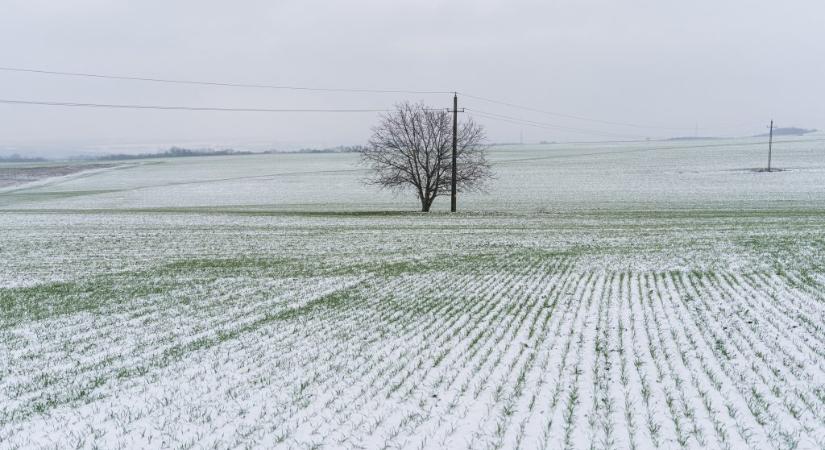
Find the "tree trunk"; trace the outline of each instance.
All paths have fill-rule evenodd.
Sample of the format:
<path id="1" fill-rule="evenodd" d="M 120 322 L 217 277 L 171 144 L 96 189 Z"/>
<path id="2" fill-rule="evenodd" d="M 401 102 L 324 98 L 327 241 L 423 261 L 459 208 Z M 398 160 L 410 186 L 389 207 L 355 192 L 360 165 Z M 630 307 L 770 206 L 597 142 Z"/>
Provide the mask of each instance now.
<path id="1" fill-rule="evenodd" d="M 425 212 L 429 212 L 433 200 L 426 197 L 422 197 L 420 198 L 422 210 L 420 211 Z"/>

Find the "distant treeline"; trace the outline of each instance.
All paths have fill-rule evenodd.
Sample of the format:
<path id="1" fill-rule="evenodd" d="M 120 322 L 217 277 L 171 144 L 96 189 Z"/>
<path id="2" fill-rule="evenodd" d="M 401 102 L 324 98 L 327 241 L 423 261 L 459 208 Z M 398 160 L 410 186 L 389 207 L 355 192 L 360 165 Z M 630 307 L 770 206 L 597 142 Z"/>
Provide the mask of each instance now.
<path id="1" fill-rule="evenodd" d="M 167 150 L 153 153 L 127 154 L 113 154 L 98 156 L 85 157 L 81 159 L 108 161 L 119 160 L 127 160 L 157 158 L 168 158 L 187 157 L 241 155 L 270 154 L 283 153 L 344 153 L 361 152 L 362 146 L 337 146 L 328 148 L 305 148 L 297 150 L 269 150 L 258 152 L 229 149 L 189 149 L 177 147 L 173 147 Z"/>
<path id="2" fill-rule="evenodd" d="M 365 147 L 361 146 L 335 146 L 337 147 L 321 148 L 305 148 L 293 151 L 291 151 L 293 153 L 359 153 Z M 279 153 L 290 152 L 290 151 L 282 151 L 272 150 L 264 153 Z"/>
<path id="3" fill-rule="evenodd" d="M 15 153 L 7 156 L 0 155 L 0 162 L 43 162 L 47 159 L 40 157 L 26 157 Z"/>
<path id="4" fill-rule="evenodd" d="M 819 130 L 813 129 L 808 129 L 793 127 L 787 127 L 783 128 L 773 128 L 773 136 L 800 136 L 818 131 Z M 764 134 L 757 135 L 757 137 L 765 137 L 769 136 L 769 132 Z"/>
<path id="5" fill-rule="evenodd" d="M 296 150 L 270 150 L 254 152 L 231 149 L 190 149 L 179 147 L 172 147 L 167 150 L 149 153 L 127 154 L 123 153 L 99 155 L 86 155 L 67 158 L 71 160 L 82 161 L 118 161 L 143 159 L 218 156 L 258 155 L 263 154 L 294 153 L 356 153 L 362 150 L 363 146 L 337 146 L 325 148 L 304 148 Z M 18 154 L 13 154 L 6 156 L 0 155 L 0 162 L 40 162 L 47 161 L 50 159 L 39 157 L 25 157 Z"/>
<path id="6" fill-rule="evenodd" d="M 186 157 L 209 156 L 242 155 L 248 155 L 254 153 L 249 151 L 238 151 L 231 149 L 213 150 L 215 149 L 190 149 L 174 147 L 167 150 L 153 153 L 125 154 L 111 154 L 96 156 L 83 157 L 78 159 L 90 160 L 111 161 L 158 158 L 169 158 Z"/>

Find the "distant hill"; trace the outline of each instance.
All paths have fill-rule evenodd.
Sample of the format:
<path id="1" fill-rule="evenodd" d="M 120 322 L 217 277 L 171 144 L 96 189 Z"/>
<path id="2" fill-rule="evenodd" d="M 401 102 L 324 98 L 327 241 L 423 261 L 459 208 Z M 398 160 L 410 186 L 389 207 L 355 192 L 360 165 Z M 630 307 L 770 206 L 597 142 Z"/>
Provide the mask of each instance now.
<path id="1" fill-rule="evenodd" d="M 665 140 L 670 141 L 683 141 L 704 140 L 713 140 L 720 139 L 719 137 L 703 136 L 685 136 L 681 137 L 672 137 Z"/>
<path id="2" fill-rule="evenodd" d="M 792 127 L 786 127 L 782 128 L 774 128 L 773 133 L 774 136 L 800 136 L 818 131 L 819 130 L 813 129 L 808 129 Z M 770 133 L 765 133 L 754 136 L 757 137 L 768 137 Z"/>

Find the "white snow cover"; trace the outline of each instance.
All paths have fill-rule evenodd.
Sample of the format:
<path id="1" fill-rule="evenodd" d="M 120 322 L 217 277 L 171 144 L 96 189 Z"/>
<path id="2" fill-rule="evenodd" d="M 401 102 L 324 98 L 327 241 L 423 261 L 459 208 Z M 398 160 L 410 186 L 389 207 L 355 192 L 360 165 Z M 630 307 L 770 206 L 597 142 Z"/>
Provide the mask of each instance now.
<path id="1" fill-rule="evenodd" d="M 273 155 L 178 159 L 101 172 L 0 194 L 0 448 L 135 447 L 228 448 L 825 448 L 825 152 L 820 144 L 777 144 L 775 156 L 784 173 L 754 173 L 746 162 L 761 155 L 761 142 L 711 141 L 705 149 L 664 143 L 494 148 L 491 155 L 498 177 L 487 195 L 461 196 L 459 216 L 393 212 L 416 204 L 362 187 L 354 155 Z"/>

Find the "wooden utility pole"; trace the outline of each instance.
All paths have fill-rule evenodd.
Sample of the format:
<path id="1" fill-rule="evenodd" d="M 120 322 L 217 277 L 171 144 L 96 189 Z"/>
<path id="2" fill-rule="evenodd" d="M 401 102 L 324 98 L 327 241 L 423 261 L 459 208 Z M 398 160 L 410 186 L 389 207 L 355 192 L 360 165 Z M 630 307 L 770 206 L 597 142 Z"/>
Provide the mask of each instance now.
<path id="1" fill-rule="evenodd" d="M 457 124 L 458 104 L 457 93 L 454 93 L 453 110 L 453 126 L 452 149 L 452 163 L 451 186 L 451 212 L 457 212 L 457 133 L 458 129 Z"/>
<path id="2" fill-rule="evenodd" d="M 768 158 L 767 171 L 771 173 L 771 167 L 772 145 L 773 125 L 774 123 L 772 119 L 770 123 L 769 140 L 769 151 Z"/>

